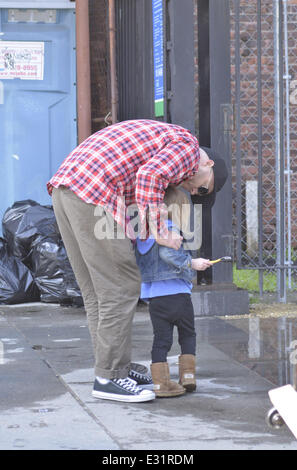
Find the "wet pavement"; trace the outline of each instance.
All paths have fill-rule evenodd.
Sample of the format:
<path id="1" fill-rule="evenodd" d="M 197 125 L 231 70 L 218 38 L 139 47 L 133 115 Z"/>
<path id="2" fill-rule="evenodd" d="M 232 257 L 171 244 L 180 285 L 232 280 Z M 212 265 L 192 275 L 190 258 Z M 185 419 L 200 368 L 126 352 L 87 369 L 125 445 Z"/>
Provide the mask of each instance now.
<path id="1" fill-rule="evenodd" d="M 272 388 L 293 382 L 293 359 L 297 337 L 297 311 L 283 312 L 281 316 L 253 314 L 233 317 L 196 317 L 197 343 L 197 391 L 177 398 L 157 399 L 151 402 L 134 404 L 121 403 L 94 399 L 91 395 L 93 383 L 93 358 L 84 309 L 37 303 L 17 306 L 0 306 L 0 450 L 40 449 L 55 450 L 65 449 L 94 450 L 201 450 L 205 449 L 240 450 L 297 450 L 297 441 L 286 426 L 278 430 L 269 428 L 265 420 L 267 411 L 272 407 L 267 392 Z M 146 305 L 140 304 L 133 325 L 133 360 L 149 366 L 152 337 L 152 330 Z M 169 361 L 172 378 L 177 380 L 179 347 L 175 336 L 175 343 L 169 355 Z"/>

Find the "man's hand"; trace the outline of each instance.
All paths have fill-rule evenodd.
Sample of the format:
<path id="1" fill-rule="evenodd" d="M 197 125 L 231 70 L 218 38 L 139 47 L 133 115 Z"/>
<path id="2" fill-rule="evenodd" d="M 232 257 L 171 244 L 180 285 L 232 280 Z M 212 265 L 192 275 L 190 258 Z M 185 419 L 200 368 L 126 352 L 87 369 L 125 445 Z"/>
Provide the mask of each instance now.
<path id="1" fill-rule="evenodd" d="M 183 239 L 183 237 L 177 233 L 173 231 L 169 231 L 168 234 L 169 235 L 165 238 L 156 238 L 156 242 L 160 245 L 165 246 L 169 248 L 174 248 L 172 249 L 178 250 L 181 246 Z"/>
<path id="2" fill-rule="evenodd" d="M 210 260 L 202 258 L 195 258 L 197 259 L 192 259 L 192 268 L 195 270 L 199 271 L 203 271 L 212 266 Z"/>

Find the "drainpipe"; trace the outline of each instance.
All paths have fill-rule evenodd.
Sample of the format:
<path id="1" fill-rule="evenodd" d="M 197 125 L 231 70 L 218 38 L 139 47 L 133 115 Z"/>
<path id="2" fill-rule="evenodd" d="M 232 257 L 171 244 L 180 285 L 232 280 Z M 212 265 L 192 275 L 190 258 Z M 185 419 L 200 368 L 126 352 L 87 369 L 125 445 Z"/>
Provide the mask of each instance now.
<path id="1" fill-rule="evenodd" d="M 109 41 L 110 63 L 110 67 L 111 89 L 111 105 L 112 123 L 116 123 L 117 121 L 118 92 L 117 88 L 116 67 L 116 51 L 115 34 L 116 30 L 115 25 L 115 4 L 114 0 L 109 0 Z"/>
<path id="2" fill-rule="evenodd" d="M 90 75 L 90 58 L 89 35 L 89 13 L 88 0 L 76 0 L 76 47 L 77 69 L 77 103 L 78 125 L 78 143 L 84 141 L 87 137 L 91 135 L 91 98 Z"/>

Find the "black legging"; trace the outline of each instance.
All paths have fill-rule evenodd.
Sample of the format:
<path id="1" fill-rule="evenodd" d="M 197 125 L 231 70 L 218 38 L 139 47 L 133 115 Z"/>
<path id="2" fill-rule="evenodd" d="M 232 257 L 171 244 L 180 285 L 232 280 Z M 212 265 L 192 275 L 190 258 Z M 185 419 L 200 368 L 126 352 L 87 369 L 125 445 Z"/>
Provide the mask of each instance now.
<path id="1" fill-rule="evenodd" d="M 181 349 L 181 354 L 191 354 L 195 355 L 196 349 L 196 336 L 194 322 L 194 312 L 190 294 L 181 293 L 172 295 L 161 296 L 150 299 L 149 310 L 153 327 L 154 337 L 152 349 L 152 362 L 167 362 L 167 354 L 171 348 L 173 341 L 173 329 L 175 325 L 178 330 L 178 339 Z"/>

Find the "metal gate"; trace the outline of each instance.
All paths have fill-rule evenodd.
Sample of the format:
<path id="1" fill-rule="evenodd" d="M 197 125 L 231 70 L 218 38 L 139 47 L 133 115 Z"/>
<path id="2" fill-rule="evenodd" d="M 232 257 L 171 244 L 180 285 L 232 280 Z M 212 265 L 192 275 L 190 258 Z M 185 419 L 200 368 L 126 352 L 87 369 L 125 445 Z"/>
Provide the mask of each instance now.
<path id="1" fill-rule="evenodd" d="M 237 268 L 258 270 L 260 295 L 267 289 L 265 281 L 274 273 L 276 278 L 276 287 L 279 302 L 286 302 L 288 290 L 296 289 L 297 275 L 297 211 L 296 207 L 297 189 L 297 65 L 296 57 L 297 21 L 297 0 L 231 0 L 232 89 L 235 112 L 235 123 L 233 135 L 233 166 L 236 170 L 233 175 L 234 200 L 234 228 L 236 239 L 236 252 Z"/>
<path id="2" fill-rule="evenodd" d="M 156 119 L 181 125 L 195 132 L 194 85 L 194 51 L 193 0 L 130 0 L 115 0 L 116 17 L 117 73 L 119 96 L 119 120 L 146 118 Z M 156 98 L 161 98 L 162 103 L 161 110 L 156 111 L 155 106 Z M 160 96 L 156 96 L 156 86 L 159 72 L 162 78 L 157 86 Z M 156 54 L 160 54 L 158 66 L 156 71 Z"/>

